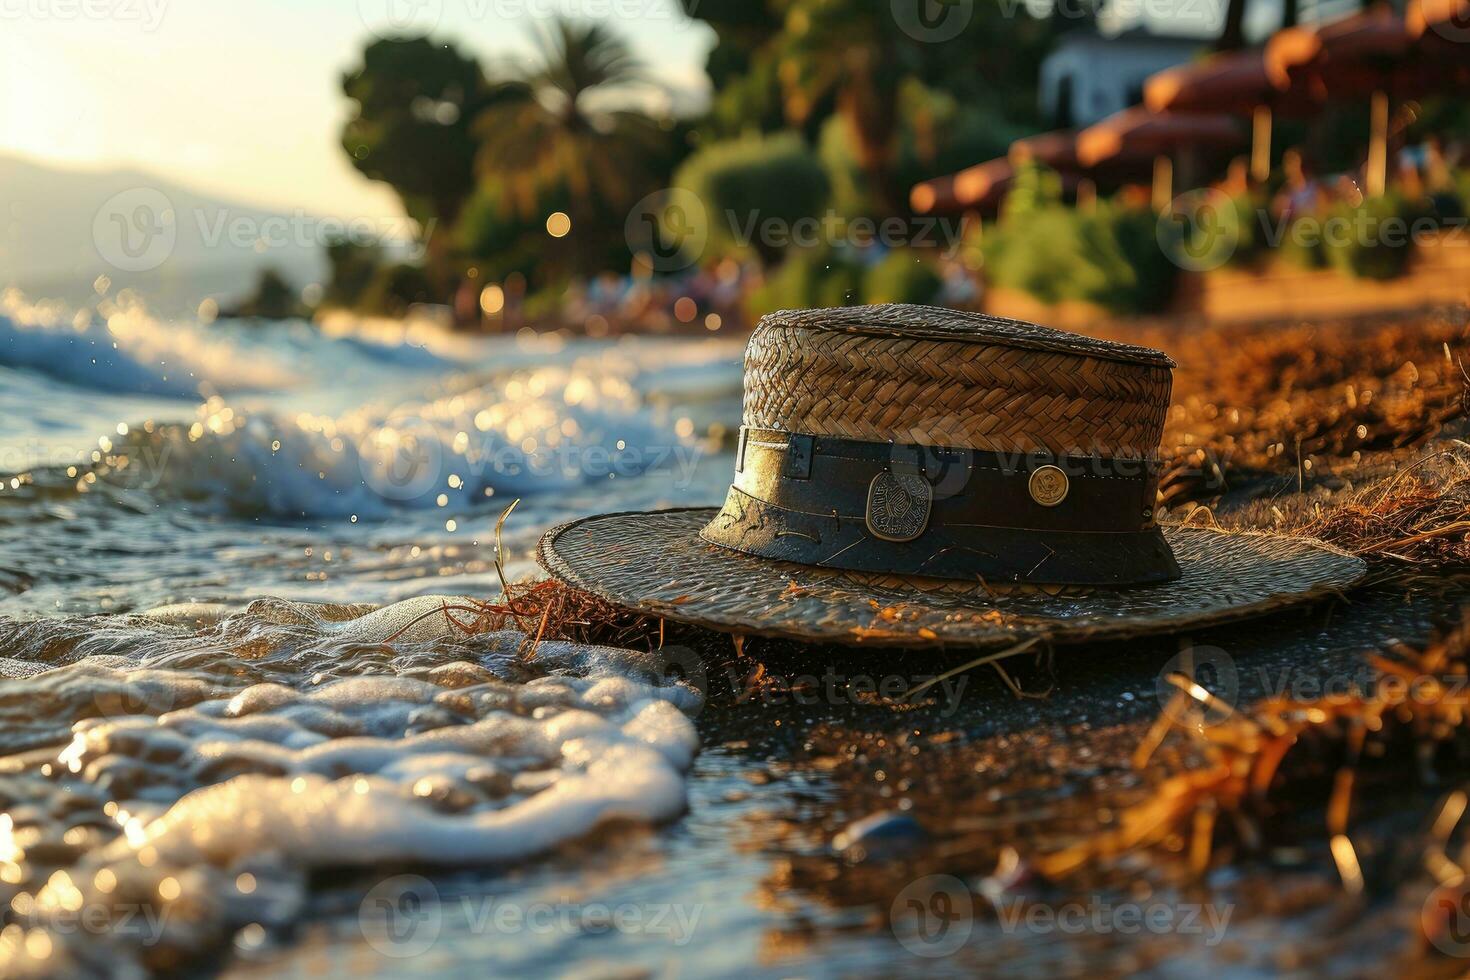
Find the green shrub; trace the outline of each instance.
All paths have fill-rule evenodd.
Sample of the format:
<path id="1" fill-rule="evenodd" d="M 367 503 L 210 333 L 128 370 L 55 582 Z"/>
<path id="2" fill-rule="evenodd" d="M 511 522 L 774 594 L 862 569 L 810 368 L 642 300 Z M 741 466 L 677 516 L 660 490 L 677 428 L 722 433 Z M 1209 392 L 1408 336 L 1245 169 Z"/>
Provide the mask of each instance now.
<path id="1" fill-rule="evenodd" d="M 814 307 L 856 305 L 862 298 L 862 270 L 854 264 L 838 259 L 831 249 L 824 247 L 792 251 L 780 265 L 767 273 L 766 281 L 750 295 L 751 313 L 755 316 L 777 309 L 794 309 Z"/>
<path id="2" fill-rule="evenodd" d="M 1447 188 L 1443 190 L 1434 192 L 1429 195 L 1429 205 L 1438 227 L 1445 228 L 1457 228 L 1467 219 L 1466 198 L 1457 190 Z"/>
<path id="3" fill-rule="evenodd" d="M 370 314 L 397 317 L 404 316 L 411 304 L 430 302 L 435 295 L 424 270 L 416 266 L 405 264 L 396 264 L 378 268 L 357 304 L 359 311 Z"/>
<path id="4" fill-rule="evenodd" d="M 1359 205 L 1339 204 L 1329 211 L 1321 243 L 1330 265 L 1354 278 L 1385 280 L 1401 276 L 1414 247 L 1410 231 L 1414 222 L 1425 217 L 1422 206 L 1403 200 L 1395 194 L 1365 200 Z"/>
<path id="5" fill-rule="evenodd" d="M 1232 198 L 1237 235 L 1234 251 L 1227 260 L 1227 264 L 1234 266 L 1248 266 L 1253 264 L 1265 254 L 1266 245 L 1260 232 L 1260 217 L 1266 207 L 1265 197 L 1246 193 Z"/>
<path id="6" fill-rule="evenodd" d="M 1258 231 L 1258 211 L 1262 204 L 1258 197 L 1248 193 L 1229 198 L 1219 191 L 1202 189 L 1186 193 L 1176 200 L 1174 207 L 1156 222 L 1155 233 L 1159 245 L 1183 268 L 1198 271 L 1209 271 L 1225 265 L 1252 266 L 1264 246 Z"/>
<path id="7" fill-rule="evenodd" d="M 900 303 L 927 304 L 936 300 L 943 282 L 931 264 L 921 258 L 912 250 L 895 250 L 867 271 L 863 288 L 863 300 L 867 304 Z"/>
<path id="8" fill-rule="evenodd" d="M 1020 221 L 1041 211 L 1061 206 L 1063 199 L 1063 183 L 1059 173 L 1034 162 L 1027 161 L 1016 170 L 1012 186 L 1003 203 L 1003 221 L 1008 222 Z"/>
<path id="9" fill-rule="evenodd" d="M 456 245 L 462 254 L 473 259 L 490 261 L 499 271 L 519 268 L 525 263 L 526 253 L 544 245 L 544 215 L 565 206 L 558 195 L 554 201 L 549 195 L 530 212 L 522 212 L 500 181 L 490 178 L 481 182 L 464 206 L 455 229 Z"/>
<path id="10" fill-rule="evenodd" d="M 326 307 L 356 308 L 383 261 L 383 250 L 378 245 L 367 245 L 344 237 L 327 241 L 326 250 L 331 272 L 323 296 L 322 305 Z"/>
<path id="11" fill-rule="evenodd" d="M 523 317 L 530 321 L 551 320 L 558 318 L 565 308 L 567 301 L 567 288 L 565 283 L 554 283 L 528 293 L 522 301 L 520 312 Z"/>
<path id="12" fill-rule="evenodd" d="M 750 249 L 771 266 L 780 259 L 784 243 L 762 240 L 761 224 L 773 218 L 790 228 L 803 219 L 816 218 L 827 205 L 830 194 L 829 180 L 819 161 L 798 133 L 788 132 L 767 135 L 752 135 L 709 145 L 691 155 L 676 172 L 673 185 L 694 195 L 703 206 L 703 214 L 689 215 L 688 220 L 705 222 L 710 249 L 730 253 Z M 670 228 L 670 233 L 688 236 L 688 228 Z"/>
<path id="13" fill-rule="evenodd" d="M 1150 210 L 1105 203 L 1089 214 L 1058 205 L 1045 206 L 1023 217 L 1008 216 L 987 236 L 984 251 L 988 279 L 996 285 L 1021 290 L 1048 304 L 1072 299 L 1091 302 L 1118 313 L 1155 312 L 1167 305 L 1178 269 L 1158 244 L 1157 219 Z"/>
<path id="14" fill-rule="evenodd" d="M 1328 259 L 1322 244 L 1320 232 L 1321 226 L 1317 218 L 1299 218 L 1287 225 L 1274 251 L 1281 260 L 1300 269 L 1313 270 L 1327 267 Z"/>

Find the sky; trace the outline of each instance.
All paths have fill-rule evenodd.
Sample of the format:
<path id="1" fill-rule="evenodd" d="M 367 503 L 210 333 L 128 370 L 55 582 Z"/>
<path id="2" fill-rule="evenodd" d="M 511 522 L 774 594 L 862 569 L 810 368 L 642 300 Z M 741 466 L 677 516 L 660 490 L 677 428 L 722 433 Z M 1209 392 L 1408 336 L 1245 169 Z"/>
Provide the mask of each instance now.
<path id="1" fill-rule="evenodd" d="M 365 44 L 406 24 L 455 43 L 488 64 L 527 59 L 534 22 L 558 13 L 607 22 L 628 40 L 659 81 L 682 100 L 700 100 L 709 85 L 701 67 L 714 36 L 705 25 L 685 19 L 674 0 L 127 0 L 0 0 L 0 151 L 71 169 L 138 168 L 238 202 L 347 218 L 396 215 L 401 212 L 392 191 L 357 174 L 337 142 L 351 104 L 340 94 L 340 75 L 355 65 Z"/>

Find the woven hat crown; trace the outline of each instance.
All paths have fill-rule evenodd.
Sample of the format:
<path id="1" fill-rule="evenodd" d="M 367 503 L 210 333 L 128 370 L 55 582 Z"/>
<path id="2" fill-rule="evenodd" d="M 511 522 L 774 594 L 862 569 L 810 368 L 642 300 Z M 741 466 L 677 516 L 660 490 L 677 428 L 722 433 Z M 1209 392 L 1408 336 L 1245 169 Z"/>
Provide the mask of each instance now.
<path id="1" fill-rule="evenodd" d="M 749 342 L 745 358 L 744 424 L 750 427 L 871 441 L 888 441 L 1002 452 L 1069 454 L 1143 458 L 1156 453 L 1169 403 L 1173 362 L 1159 351 L 1099 340 L 1015 320 L 921 306 L 887 305 L 770 313 L 761 319 Z"/>

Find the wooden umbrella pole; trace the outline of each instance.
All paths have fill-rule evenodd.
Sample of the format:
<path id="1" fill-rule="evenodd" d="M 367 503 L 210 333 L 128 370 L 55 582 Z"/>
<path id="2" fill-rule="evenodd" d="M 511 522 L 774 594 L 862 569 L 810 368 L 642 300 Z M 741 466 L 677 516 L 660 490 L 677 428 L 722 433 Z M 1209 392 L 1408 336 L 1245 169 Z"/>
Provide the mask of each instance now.
<path id="1" fill-rule="evenodd" d="M 1076 205 L 1078 210 L 1088 214 L 1096 211 L 1097 199 L 1097 188 L 1095 182 L 1090 178 L 1082 178 L 1077 184 Z"/>
<path id="2" fill-rule="evenodd" d="M 1271 107 L 1267 105 L 1260 105 L 1255 108 L 1253 115 L 1253 139 L 1251 165 L 1252 180 L 1257 183 L 1265 183 L 1270 176 L 1271 161 L 1273 117 Z"/>
<path id="3" fill-rule="evenodd" d="M 1387 169 L 1387 153 L 1389 110 L 1389 100 L 1386 91 L 1378 90 L 1373 93 L 1371 107 L 1371 133 L 1365 180 L 1369 196 L 1375 197 L 1383 195 L 1386 191 Z"/>
<path id="4" fill-rule="evenodd" d="M 1161 154 L 1155 158 L 1152 193 L 1153 199 L 1153 207 L 1156 213 L 1162 213 L 1169 208 L 1173 198 L 1173 160 L 1167 155 Z"/>

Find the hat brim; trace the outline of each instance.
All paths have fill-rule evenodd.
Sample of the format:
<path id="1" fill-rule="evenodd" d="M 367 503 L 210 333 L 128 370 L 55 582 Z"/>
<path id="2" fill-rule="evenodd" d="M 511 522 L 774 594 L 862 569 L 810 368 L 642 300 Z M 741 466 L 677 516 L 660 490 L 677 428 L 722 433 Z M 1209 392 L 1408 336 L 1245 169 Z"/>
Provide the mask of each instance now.
<path id="1" fill-rule="evenodd" d="M 729 632 L 820 642 L 885 646 L 999 648 L 1033 638 L 1063 643 L 1177 632 L 1257 616 L 1350 588 L 1367 574 L 1363 560 L 1316 540 L 1270 534 L 1168 526 L 1163 530 L 1183 573 L 1179 579 L 1163 584 L 1079 592 L 1032 587 L 1007 591 L 969 582 L 870 575 L 762 559 L 710 544 L 699 536 L 718 509 L 703 508 L 601 515 L 560 525 L 545 533 L 537 550 L 540 563 L 558 580 L 632 611 Z"/>

